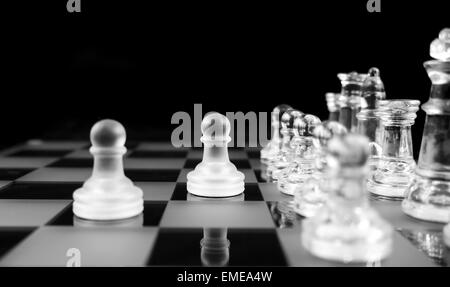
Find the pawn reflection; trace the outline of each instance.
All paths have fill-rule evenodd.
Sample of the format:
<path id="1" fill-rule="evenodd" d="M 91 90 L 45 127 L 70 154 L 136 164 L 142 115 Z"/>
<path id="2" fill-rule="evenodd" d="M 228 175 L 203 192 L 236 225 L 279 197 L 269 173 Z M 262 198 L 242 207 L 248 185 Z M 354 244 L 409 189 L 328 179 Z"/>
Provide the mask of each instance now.
<path id="1" fill-rule="evenodd" d="M 203 266 L 213 266 L 218 267 L 223 266 L 227 266 L 229 261 L 230 253 L 230 242 L 227 237 L 228 229 L 225 227 L 203 227 L 203 237 L 200 242 L 201 250 L 200 256 Z M 187 198 L 188 201 L 196 201 L 229 202 L 239 202 L 244 201 L 244 193 L 234 197 L 218 198 L 213 198 L 201 197 L 188 193 Z"/>

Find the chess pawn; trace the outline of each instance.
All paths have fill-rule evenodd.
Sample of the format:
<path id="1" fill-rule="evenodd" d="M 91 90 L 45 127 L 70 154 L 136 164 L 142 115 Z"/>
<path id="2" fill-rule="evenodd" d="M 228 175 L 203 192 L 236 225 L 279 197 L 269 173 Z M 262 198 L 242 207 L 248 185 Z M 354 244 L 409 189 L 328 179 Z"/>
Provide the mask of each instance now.
<path id="1" fill-rule="evenodd" d="M 362 84 L 365 79 L 366 75 L 363 74 L 359 74 L 355 72 L 352 72 L 348 74 L 342 73 L 338 74 L 338 78 L 339 78 L 341 82 L 342 88 L 338 103 L 340 108 L 339 117 L 339 122 L 343 125 L 350 131 L 354 132 L 357 128 L 357 121 L 356 114 L 360 111 L 361 107 L 362 97 Z"/>
<path id="2" fill-rule="evenodd" d="M 294 124 L 295 128 L 295 135 L 291 141 L 291 147 L 293 150 L 294 155 L 292 163 L 286 168 L 279 172 L 277 184 L 278 189 L 283 193 L 289 195 L 294 195 L 294 191 L 297 190 L 299 186 L 305 183 L 316 171 L 315 167 L 316 149 L 313 143 L 313 139 L 312 134 L 314 130 L 321 122 L 319 118 L 313 115 L 307 114 L 302 118 L 298 118 Z"/>
<path id="3" fill-rule="evenodd" d="M 311 217 L 315 215 L 325 203 L 328 197 L 328 186 L 331 182 L 327 173 L 329 169 L 327 160 L 326 149 L 329 141 L 336 136 L 342 136 L 347 133 L 347 129 L 339 123 L 334 121 L 326 121 L 315 128 L 313 132 L 314 144 L 317 150 L 317 154 L 315 162 L 315 172 L 304 184 L 300 185 L 294 194 L 293 209 L 296 213 L 305 217 Z"/>
<path id="4" fill-rule="evenodd" d="M 204 236 L 200 242 L 201 250 L 201 261 L 204 266 L 211 266 L 218 267 L 227 266 L 229 259 L 229 254 L 230 242 L 227 237 L 227 228 L 204 228 L 203 231 Z"/>
<path id="5" fill-rule="evenodd" d="M 201 129 L 203 136 L 200 138 L 204 145 L 203 157 L 202 162 L 197 165 L 195 169 L 187 174 L 187 190 L 194 195 L 208 197 L 227 197 L 239 195 L 244 192 L 244 181 L 245 177 L 243 173 L 237 170 L 235 165 L 229 160 L 227 144 L 231 141 L 230 135 L 230 122 L 225 116 L 218 113 L 209 113 L 204 118 L 201 125 Z"/>
<path id="6" fill-rule="evenodd" d="M 432 83 L 430 97 L 429 101 L 422 105 L 422 109 L 426 112 L 426 116 L 418 162 L 413 183 L 409 186 L 406 196 L 402 204 L 403 211 L 410 216 L 423 220 L 447 223 L 450 218 L 450 28 L 446 28 L 441 31 L 438 39 L 434 40 L 430 47 L 430 54 L 434 59 L 424 63 L 425 68 Z"/>
<path id="7" fill-rule="evenodd" d="M 391 253 L 393 228 L 381 218 L 375 210 L 370 207 L 366 192 L 366 176 L 368 169 L 367 163 L 368 155 L 368 141 L 366 137 L 355 134 L 348 134 L 344 136 L 332 138 L 328 144 L 329 175 L 331 180 L 329 197 L 324 206 L 312 217 L 302 221 L 302 243 L 305 248 L 314 255 L 323 259 L 344 262 L 363 262 L 384 260 Z"/>
<path id="8" fill-rule="evenodd" d="M 358 121 L 357 132 L 368 137 L 370 142 L 369 165 L 371 171 L 374 170 L 381 155 L 381 136 L 382 132 L 379 119 L 376 113 L 379 106 L 379 101 L 384 100 L 386 96 L 383 83 L 380 77 L 380 71 L 376 68 L 371 68 L 369 71 L 367 76 L 362 85 L 362 96 L 364 108 L 356 115 Z"/>
<path id="9" fill-rule="evenodd" d="M 289 166 L 292 161 L 293 157 L 293 151 L 290 145 L 291 140 L 295 134 L 295 128 L 294 124 L 298 118 L 303 117 L 303 113 L 297 110 L 293 109 L 289 109 L 282 115 L 281 120 L 281 124 L 282 144 L 280 150 L 271 160 L 267 168 L 267 175 L 272 181 L 276 181 L 278 173 L 285 168 Z"/>
<path id="10" fill-rule="evenodd" d="M 103 120 L 96 123 L 91 130 L 90 137 L 92 145 L 90 151 L 94 158 L 94 162 L 93 171 L 91 177 L 84 182 L 83 186 L 75 191 L 73 195 L 74 200 L 73 207 L 73 211 L 76 216 L 84 219 L 95 220 L 115 220 L 124 219 L 139 215 L 143 210 L 143 193 L 141 189 L 135 186 L 131 180 L 125 176 L 123 166 L 123 156 L 126 152 L 125 144 L 126 138 L 126 133 L 124 128 L 119 122 L 112 120 Z"/>
<path id="11" fill-rule="evenodd" d="M 288 105 L 283 104 L 274 108 L 271 114 L 271 119 L 272 137 L 270 141 L 261 151 L 261 162 L 267 164 L 273 156 L 274 157 L 278 153 L 281 147 L 282 140 L 282 136 L 280 133 L 280 119 L 283 114 L 291 107 Z"/>
<path id="12" fill-rule="evenodd" d="M 374 195 L 389 199 L 403 198 L 406 190 L 410 184 L 414 174 L 415 162 L 413 156 L 413 152 L 411 132 L 411 128 L 414 123 L 420 102 L 416 100 L 386 100 L 380 102 L 380 107 L 376 113 L 382 123 L 383 129 L 382 144 L 381 148 L 382 152 L 375 169 L 368 180 L 368 190 Z"/>
<path id="13" fill-rule="evenodd" d="M 326 93 L 325 98 L 326 98 L 327 106 L 329 112 L 329 116 L 328 120 L 333 121 L 338 121 L 339 119 L 339 102 L 338 102 L 340 94 L 338 93 Z"/>

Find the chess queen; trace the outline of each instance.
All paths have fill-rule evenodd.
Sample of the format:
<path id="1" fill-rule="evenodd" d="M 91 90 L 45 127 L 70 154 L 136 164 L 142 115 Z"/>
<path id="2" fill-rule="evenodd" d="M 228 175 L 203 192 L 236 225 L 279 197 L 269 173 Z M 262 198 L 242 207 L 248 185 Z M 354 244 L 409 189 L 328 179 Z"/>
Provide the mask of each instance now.
<path id="1" fill-rule="evenodd" d="M 427 113 L 426 117 L 420 153 L 413 183 L 409 186 L 407 193 L 402 205 L 403 211 L 410 216 L 423 220 L 439 222 L 450 222 L 450 29 L 446 28 L 440 32 L 439 37 L 431 43 L 430 50 L 430 54 L 434 59 L 424 63 L 425 68 L 432 83 L 431 92 L 429 101 L 422 105 L 422 109 Z"/>

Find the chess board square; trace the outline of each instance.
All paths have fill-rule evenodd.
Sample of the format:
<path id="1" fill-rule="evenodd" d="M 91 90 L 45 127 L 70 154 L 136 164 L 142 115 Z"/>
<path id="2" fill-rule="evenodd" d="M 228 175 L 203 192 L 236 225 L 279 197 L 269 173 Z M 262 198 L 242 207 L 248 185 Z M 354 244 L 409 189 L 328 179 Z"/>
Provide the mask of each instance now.
<path id="1" fill-rule="evenodd" d="M 265 201 L 288 201 L 293 200 L 293 196 L 290 196 L 280 192 L 277 187 L 277 183 L 258 183 L 259 188 Z"/>
<path id="2" fill-rule="evenodd" d="M 44 225 L 46 223 L 65 208 L 71 202 L 67 200 L 6 200 L 2 199 L 0 202 L 0 227 L 31 227 Z"/>
<path id="3" fill-rule="evenodd" d="M 138 216 L 131 218 L 122 220 L 108 221 L 99 221 L 87 220 L 76 217 L 73 212 L 72 205 L 67 208 L 47 223 L 47 225 L 56 226 L 67 226 L 84 227 L 89 226 L 93 227 L 118 226 L 138 227 L 147 226 L 157 226 L 160 222 L 165 209 L 167 204 L 166 202 L 156 202 L 144 202 L 144 210 L 142 214 Z"/>
<path id="4" fill-rule="evenodd" d="M 63 150 L 57 149 L 53 150 L 29 149 L 22 149 L 24 150 L 19 150 L 10 154 L 7 155 L 7 157 L 60 157 L 65 155 L 71 152 L 73 150 Z"/>
<path id="5" fill-rule="evenodd" d="M 51 163 L 58 159 L 54 157 L 2 157 L 4 158 L 0 158 L 0 168 L 12 168 L 27 169 L 31 169 L 40 168 L 46 166 Z"/>
<path id="6" fill-rule="evenodd" d="M 228 151 L 229 159 L 232 160 L 244 159 L 248 159 L 247 154 L 244 150 L 239 149 L 235 149 L 229 148 Z M 202 159 L 203 155 L 203 149 L 201 148 L 199 149 L 191 149 L 188 154 L 188 159 Z"/>
<path id="7" fill-rule="evenodd" d="M 328 267 L 351 266 L 372 266 L 376 264 L 385 267 L 429 267 L 436 266 L 432 261 L 419 251 L 397 232 L 394 232 L 393 244 L 394 244 L 392 254 L 387 259 L 380 262 L 370 262 L 359 264 L 347 264 L 329 261 L 318 258 L 309 253 L 302 245 L 300 241 L 301 231 L 301 227 L 286 229 L 276 229 L 285 255 L 290 266 L 303 267 L 315 267 L 324 266 Z"/>
<path id="8" fill-rule="evenodd" d="M 125 173 L 132 181 L 151 182 L 175 182 L 179 176 L 180 170 L 172 169 L 151 170 L 137 169 L 125 169 Z"/>
<path id="9" fill-rule="evenodd" d="M 24 148 L 32 150 L 71 150 L 80 149 L 89 145 L 87 141 L 56 141 L 30 140 L 22 147 Z"/>
<path id="10" fill-rule="evenodd" d="M 128 156 L 131 158 L 186 158 L 187 154 L 187 151 L 183 150 L 135 150 Z"/>
<path id="11" fill-rule="evenodd" d="M 255 175 L 258 183 L 267 183 L 265 182 L 271 183 L 271 180 L 267 177 L 266 172 L 265 170 L 255 169 L 257 170 L 254 170 Z"/>
<path id="12" fill-rule="evenodd" d="M 258 186 L 256 184 L 252 183 L 249 183 L 245 184 L 245 189 L 243 195 L 243 200 L 248 201 L 262 201 L 263 199 L 260 191 Z M 184 201 L 189 200 L 188 196 L 187 185 L 186 183 L 177 183 L 175 190 L 173 193 L 171 200 L 179 200 Z M 193 196 L 197 200 L 201 201 L 202 197 Z M 212 200 L 215 198 L 208 198 Z M 220 200 L 221 198 L 217 199 Z"/>
<path id="13" fill-rule="evenodd" d="M 207 227 L 266 228 L 275 228 L 271 218 L 269 210 L 264 202 L 253 201 L 235 202 L 215 200 L 216 201 L 199 201 L 195 202 L 191 201 L 170 201 L 168 204 L 160 225 L 162 227 L 194 228 Z"/>
<path id="14" fill-rule="evenodd" d="M 257 159 L 252 158 L 248 160 L 250 161 L 249 162 L 252 169 L 256 170 L 260 170 L 264 167 L 263 166 L 259 158 Z"/>
<path id="15" fill-rule="evenodd" d="M 188 151 L 189 149 L 190 148 L 183 147 L 177 148 L 179 147 L 175 147 L 169 142 L 142 142 L 134 149 L 137 151 Z"/>
<path id="16" fill-rule="evenodd" d="M 96 228 L 79 228 L 59 226 L 46 226 L 39 229 L 28 237 L 18 245 L 0 261 L 0 266 L 56 266 L 65 267 L 70 258 L 67 254 L 69 249 L 75 248 L 80 252 L 81 266 L 144 266 L 150 253 L 156 237 L 157 229 L 149 227 L 133 228 L 108 227 Z"/>
<path id="17" fill-rule="evenodd" d="M 142 189 L 144 194 L 144 201 L 169 201 L 175 189 L 176 183 L 174 182 L 135 182 L 135 186 L 136 185 Z"/>
<path id="18" fill-rule="evenodd" d="M 0 228 L 0 258 L 30 234 L 35 229 L 29 228 Z"/>
<path id="19" fill-rule="evenodd" d="M 248 150 L 246 151 L 249 158 L 253 159 L 257 159 L 259 162 L 260 156 L 260 150 L 258 149 L 256 150 Z"/>
<path id="20" fill-rule="evenodd" d="M 12 181 L 0 181 L 0 189 L 5 187 L 12 183 Z"/>
<path id="21" fill-rule="evenodd" d="M 81 183 L 77 184 L 63 183 L 22 183 L 16 182 L 18 183 L 13 183 L 0 191 L 0 199 L 67 199 L 71 200 L 73 192 L 78 188 L 81 187 Z"/>
<path id="22" fill-rule="evenodd" d="M 16 180 L 18 182 L 57 182 L 76 183 L 83 182 L 90 176 L 92 172 L 92 168 L 61 168 L 45 167 L 40 169 L 35 170 Z"/>
<path id="23" fill-rule="evenodd" d="M 204 229 L 179 229 L 165 228 L 160 230 L 151 256 L 148 265 L 155 266 L 286 266 L 286 261 L 283 254 L 276 234 L 274 230 L 262 229 L 249 230 L 241 229 L 228 229 L 224 228 L 220 230 L 231 244 L 221 252 L 216 251 L 211 254 L 201 247 L 201 240 L 204 239 Z M 268 250 L 266 246 L 272 246 Z M 265 253 L 260 251 L 265 249 Z"/>
<path id="24" fill-rule="evenodd" d="M 244 173 L 245 177 L 245 183 L 256 183 L 257 181 L 255 174 L 252 169 L 240 169 L 241 172 Z M 183 183 L 187 182 L 187 174 L 193 169 L 182 169 L 177 180 L 177 182 L 183 182 Z"/>
<path id="25" fill-rule="evenodd" d="M 251 168 L 250 164 L 247 159 L 234 159 L 230 160 L 236 167 L 238 169 L 249 169 Z M 203 160 L 199 159 L 189 159 L 185 161 L 184 168 L 189 169 L 193 169 Z"/>
<path id="26" fill-rule="evenodd" d="M 6 181 L 10 180 L 14 180 L 32 171 L 34 169 L 15 168 L 0 168 L 0 180 Z"/>

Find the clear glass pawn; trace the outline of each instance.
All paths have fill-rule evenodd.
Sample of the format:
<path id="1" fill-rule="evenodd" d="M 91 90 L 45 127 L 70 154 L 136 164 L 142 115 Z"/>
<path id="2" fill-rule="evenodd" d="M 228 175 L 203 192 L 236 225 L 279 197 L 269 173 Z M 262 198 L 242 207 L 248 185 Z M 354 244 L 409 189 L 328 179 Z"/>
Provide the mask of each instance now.
<path id="1" fill-rule="evenodd" d="M 281 147 L 278 153 L 273 157 L 269 161 L 266 173 L 267 177 L 272 181 L 276 181 L 276 177 L 278 172 L 283 169 L 287 167 L 292 162 L 293 156 L 293 152 L 290 143 L 294 135 L 295 127 L 294 129 L 294 124 L 297 119 L 303 117 L 303 113 L 297 110 L 291 108 L 286 111 L 281 117 L 281 126 L 282 142 Z"/>
<path id="2" fill-rule="evenodd" d="M 430 54 L 434 59 L 424 63 L 425 68 L 432 83 L 431 91 L 429 100 L 421 107 L 426 113 L 426 117 L 419 157 L 414 179 L 412 183 L 409 187 L 405 198 L 402 204 L 402 208 L 405 213 L 416 218 L 424 220 L 446 223 L 450 222 L 450 28 L 446 28 L 441 31 L 438 38 L 431 43 L 430 50 Z"/>
<path id="3" fill-rule="evenodd" d="M 369 165 L 371 171 L 374 170 L 381 155 L 381 140 L 382 128 L 380 124 L 380 121 L 376 113 L 379 106 L 379 101 L 384 100 L 386 96 L 383 82 L 381 81 L 379 69 L 375 68 L 371 68 L 368 73 L 367 77 L 364 81 L 362 87 L 362 93 L 363 107 L 360 112 L 356 115 L 358 122 L 357 132 L 368 137 L 370 142 Z"/>
<path id="4" fill-rule="evenodd" d="M 313 175 L 301 185 L 298 188 L 294 194 L 293 209 L 296 213 L 305 217 L 309 217 L 314 216 L 327 200 L 329 187 L 328 186 L 331 182 L 327 173 L 329 168 L 327 162 L 326 146 L 331 139 L 336 136 L 342 136 L 347 133 L 347 129 L 339 123 L 334 121 L 325 121 L 314 129 L 313 134 L 314 139 L 313 141 L 316 148 L 315 171 Z"/>
<path id="5" fill-rule="evenodd" d="M 278 177 L 277 175 L 278 188 L 281 192 L 289 195 L 293 195 L 295 190 L 313 175 L 315 171 L 315 167 L 316 149 L 313 143 L 312 133 L 314 130 L 321 122 L 319 118 L 313 115 L 308 114 L 301 118 L 297 119 L 295 126 L 295 135 L 290 143 L 294 153 L 293 161 L 288 167 L 280 171 Z"/>
<path id="6" fill-rule="evenodd" d="M 368 170 L 367 162 L 368 158 L 368 141 L 366 137 L 355 134 L 349 134 L 339 137 L 334 137 L 329 141 L 327 149 L 327 158 L 331 183 L 329 193 L 329 197 L 324 206 L 312 217 L 302 221 L 302 244 L 312 254 L 323 259 L 348 263 L 353 262 L 368 262 L 381 261 L 390 255 L 392 248 L 392 240 L 393 230 L 391 226 L 379 216 L 377 212 L 370 207 L 366 191 L 366 177 Z"/>
<path id="7" fill-rule="evenodd" d="M 282 141 L 282 136 L 280 132 L 280 118 L 287 110 L 291 108 L 289 105 L 281 104 L 274 108 L 271 114 L 271 127 L 272 131 L 271 132 L 272 137 L 268 144 L 261 150 L 261 163 L 267 164 L 279 151 L 281 147 Z"/>
<path id="8" fill-rule="evenodd" d="M 339 100 L 340 94 L 338 93 L 326 93 L 325 97 L 326 99 L 327 107 L 329 112 L 329 116 L 328 120 L 333 121 L 339 121 L 339 111 L 340 109 L 339 104 Z"/>
<path id="9" fill-rule="evenodd" d="M 370 176 L 368 180 L 368 190 L 374 195 L 389 199 L 396 199 L 403 198 L 406 190 L 411 182 L 414 174 L 414 169 L 416 165 L 413 156 L 413 152 L 411 128 L 414 123 L 420 102 L 417 100 L 386 100 L 380 102 L 380 107 L 376 112 L 382 123 L 383 129 L 382 144 L 381 148 L 382 152 L 375 169 Z"/>

